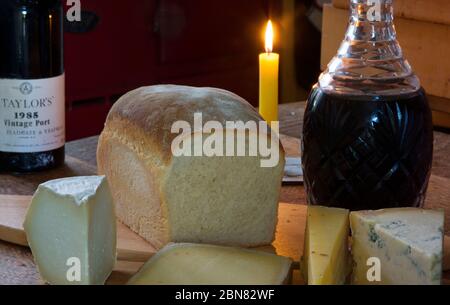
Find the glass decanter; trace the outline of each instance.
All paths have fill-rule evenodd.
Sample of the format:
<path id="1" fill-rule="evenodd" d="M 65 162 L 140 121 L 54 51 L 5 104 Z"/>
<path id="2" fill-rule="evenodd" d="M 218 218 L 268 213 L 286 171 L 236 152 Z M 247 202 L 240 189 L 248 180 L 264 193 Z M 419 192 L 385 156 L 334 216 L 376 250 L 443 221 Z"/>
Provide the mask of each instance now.
<path id="1" fill-rule="evenodd" d="M 411 67 L 403 56 L 402 50 L 396 38 L 396 33 L 393 21 L 393 0 L 350 0 L 351 14 L 345 38 L 338 51 L 313 89 L 308 100 L 304 121 L 302 148 L 303 165 L 308 204 L 341 207 L 353 210 L 391 208 L 389 207 L 419 207 L 423 206 L 432 164 L 433 144 L 433 130 L 431 113 L 425 93 Z"/>

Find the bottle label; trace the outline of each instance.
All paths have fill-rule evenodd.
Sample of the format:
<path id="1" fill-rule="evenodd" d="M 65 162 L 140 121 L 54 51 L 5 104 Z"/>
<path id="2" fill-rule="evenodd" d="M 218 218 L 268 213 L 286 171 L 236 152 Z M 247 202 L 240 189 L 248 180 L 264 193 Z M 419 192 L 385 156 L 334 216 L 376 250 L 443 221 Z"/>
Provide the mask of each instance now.
<path id="1" fill-rule="evenodd" d="M 61 76 L 44 79 L 25 80 L 15 79 L 0 79 L 0 151 L 4 152 L 19 153 L 31 153 L 48 151 L 63 147 L 65 143 L 65 82 L 64 73 Z"/>

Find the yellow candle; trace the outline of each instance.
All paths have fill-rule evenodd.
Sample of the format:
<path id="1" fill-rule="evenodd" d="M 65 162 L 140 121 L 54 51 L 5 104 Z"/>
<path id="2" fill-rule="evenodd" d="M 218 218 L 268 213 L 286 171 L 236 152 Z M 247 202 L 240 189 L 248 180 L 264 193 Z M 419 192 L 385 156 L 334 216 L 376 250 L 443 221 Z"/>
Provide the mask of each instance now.
<path id="1" fill-rule="evenodd" d="M 260 68 L 259 101 L 259 110 L 261 115 L 269 124 L 274 121 L 278 121 L 278 98 L 279 90 L 278 92 L 279 69 L 279 54 L 273 53 L 273 41 L 274 33 L 271 21 L 269 21 L 266 32 L 266 53 L 260 54 L 259 59 Z"/>

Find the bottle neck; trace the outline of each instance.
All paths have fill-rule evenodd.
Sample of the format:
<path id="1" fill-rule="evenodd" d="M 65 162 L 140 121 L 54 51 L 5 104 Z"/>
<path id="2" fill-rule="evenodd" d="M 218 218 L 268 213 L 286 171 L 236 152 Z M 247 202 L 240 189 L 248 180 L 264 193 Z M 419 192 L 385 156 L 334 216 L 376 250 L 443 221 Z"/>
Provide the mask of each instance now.
<path id="1" fill-rule="evenodd" d="M 352 18 L 355 18 L 355 22 L 357 20 L 373 22 L 378 21 L 388 22 L 392 22 L 394 18 L 393 9 L 393 0 L 350 0 L 350 5 Z"/>
<path id="2" fill-rule="evenodd" d="M 351 15 L 346 39 L 352 40 L 375 41 L 391 41 L 396 40 L 396 33 L 394 25 L 393 0 L 350 0 Z"/>
<path id="3" fill-rule="evenodd" d="M 409 93 L 420 89 L 420 82 L 414 74 L 410 65 L 404 58 L 402 50 L 398 42 L 394 24 L 393 0 L 350 0 L 350 13 L 349 24 L 343 41 L 336 55 L 330 63 L 327 70 L 320 77 L 319 84 L 323 89 L 348 94 L 385 95 Z"/>

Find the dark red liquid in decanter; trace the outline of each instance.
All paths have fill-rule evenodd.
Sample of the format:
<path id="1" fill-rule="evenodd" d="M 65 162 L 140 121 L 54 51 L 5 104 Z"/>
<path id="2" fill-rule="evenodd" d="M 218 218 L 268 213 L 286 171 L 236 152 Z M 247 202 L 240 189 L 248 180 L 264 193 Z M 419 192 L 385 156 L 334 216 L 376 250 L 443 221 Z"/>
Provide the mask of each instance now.
<path id="1" fill-rule="evenodd" d="M 303 147 L 303 163 L 308 202 L 314 205 L 323 205 L 346 208 L 351 210 L 378 209 L 390 207 L 419 207 L 423 205 L 432 163 L 433 141 L 432 118 L 425 93 L 422 89 L 416 92 L 402 95 L 386 96 L 344 95 L 328 93 L 316 86 L 309 97 L 304 122 Z"/>
<path id="2" fill-rule="evenodd" d="M 394 25 L 393 0 L 350 0 L 350 12 L 349 24 L 343 41 L 336 55 L 331 61 L 310 94 L 305 114 L 302 147 L 304 176 L 308 204 L 347 208 L 351 210 L 379 209 L 398 207 L 423 207 L 432 165 L 433 145 L 433 129 L 431 113 L 426 96 L 419 79 L 406 59 L 398 42 Z"/>

